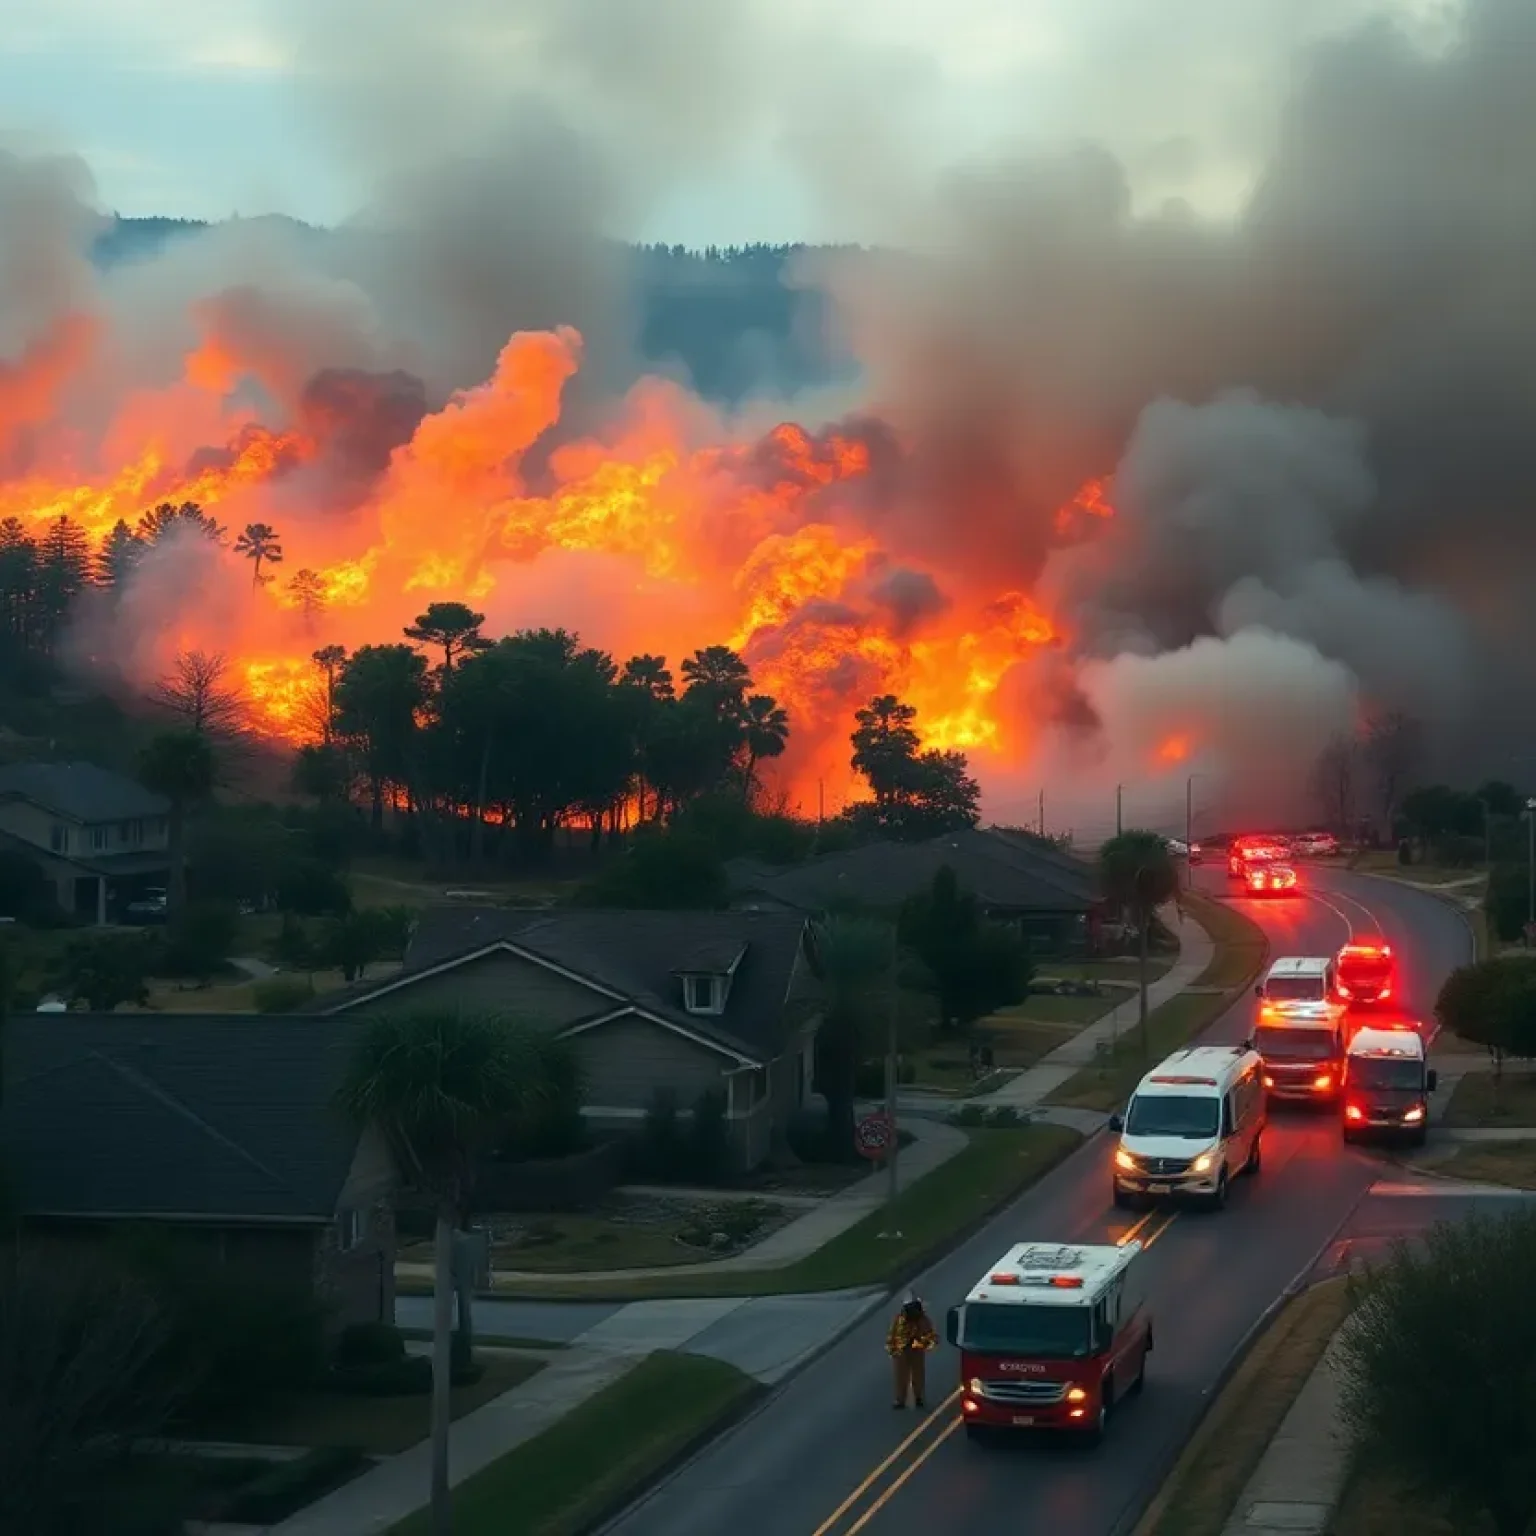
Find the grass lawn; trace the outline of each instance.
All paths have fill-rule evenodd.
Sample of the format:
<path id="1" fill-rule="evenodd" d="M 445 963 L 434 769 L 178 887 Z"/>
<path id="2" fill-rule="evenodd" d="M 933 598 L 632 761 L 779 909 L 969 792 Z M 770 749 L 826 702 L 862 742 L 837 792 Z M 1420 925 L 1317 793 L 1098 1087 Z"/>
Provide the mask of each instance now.
<path id="1" fill-rule="evenodd" d="M 1269 947 L 1261 928 L 1227 905 L 1188 895 L 1185 901 L 1212 935 L 1216 952 L 1195 985 L 1222 988 L 1220 992 L 1186 992 L 1173 997 L 1149 1014 L 1146 1046 L 1144 1050 L 1139 1027 L 1134 1021 L 1111 1049 L 1104 1049 L 1099 1060 L 1077 1073 L 1049 1097 L 1053 1103 L 1108 1112 L 1121 1108 L 1140 1077 L 1168 1053 L 1190 1042 L 1218 1019 L 1231 1004 L 1233 994 L 1246 988 L 1263 967 Z"/>
<path id="2" fill-rule="evenodd" d="M 1288 1302 L 1254 1346 L 1218 1399 L 1213 1403 L 1136 1532 L 1136 1536 L 1220 1536 L 1247 1483 L 1348 1310 L 1346 1281 L 1340 1278 L 1317 1285 Z M 1395 1529 L 1384 1526 L 1371 1528 L 1373 1533 Z"/>
<path id="3" fill-rule="evenodd" d="M 187 1432 L 187 1438 L 272 1445 L 353 1447 L 377 1455 L 395 1455 L 425 1439 L 430 1425 L 430 1395 L 425 1393 L 393 1397 L 377 1397 L 315 1390 L 278 1399 L 258 1411 L 215 1423 L 204 1423 Z M 487 1352 L 478 1357 L 484 1372 L 477 1383 L 452 1388 L 452 1418 L 458 1419 L 527 1381 L 543 1368 L 543 1361 Z"/>
<path id="4" fill-rule="evenodd" d="M 778 1269 L 689 1272 L 617 1281 L 528 1280 L 495 1285 L 495 1293 L 554 1299 L 638 1300 L 669 1297 L 790 1294 L 843 1289 L 890 1282 L 921 1267 L 973 1226 L 1022 1192 L 1078 1146 L 1083 1138 L 1069 1128 L 1044 1124 L 1015 1128 L 970 1130 L 967 1147 L 900 1193 L 894 1207 L 884 1205 L 807 1257 Z M 881 1232 L 898 1230 L 900 1238 L 881 1238 Z"/>
<path id="5" fill-rule="evenodd" d="M 1477 868 L 1443 866 L 1416 863 L 1405 866 L 1399 864 L 1394 850 L 1375 850 L 1362 854 L 1348 867 L 1357 872 L 1389 876 L 1412 884 L 1439 885 L 1464 882 L 1469 893 L 1473 888 L 1472 881 L 1486 881 L 1486 871 Z"/>
<path id="6" fill-rule="evenodd" d="M 1536 1188 L 1536 1139 L 1460 1145 L 1449 1158 L 1433 1162 L 1433 1172 L 1477 1183 L 1492 1183 L 1524 1188 Z"/>
<path id="7" fill-rule="evenodd" d="M 755 1236 L 764 1236 L 783 1221 L 786 1210 L 767 1201 L 732 1200 L 711 1206 L 702 1202 L 644 1199 L 617 1202 L 607 1212 L 532 1216 L 516 1221 L 516 1233 L 492 1241 L 493 1270 L 556 1274 L 686 1265 L 721 1256 L 699 1246 L 688 1246 L 677 1239 L 685 1229 L 725 1230 L 729 1235 L 745 1231 L 748 1220 L 759 1223 Z M 401 1252 L 401 1259 L 430 1265 L 433 1245 L 426 1241 Z"/>
<path id="8" fill-rule="evenodd" d="M 1512 1071 L 1507 1065 L 1496 1091 L 1492 1071 L 1469 1072 L 1458 1081 L 1438 1119 L 1443 1125 L 1470 1127 L 1513 1127 L 1536 1126 L 1536 1074 L 1527 1070 Z"/>
<path id="9" fill-rule="evenodd" d="M 543 877 L 512 879 L 478 875 L 444 879 L 428 878 L 421 867 L 402 860 L 366 859 L 357 861 L 348 873 L 355 904 L 366 907 L 391 906 L 421 906 L 443 902 L 449 890 L 484 891 L 489 904 L 538 903 L 552 901 L 569 892 L 579 881 Z"/>
<path id="10" fill-rule="evenodd" d="M 594 1529 L 727 1417 L 742 1410 L 761 1389 L 750 1377 L 728 1365 L 708 1358 L 662 1352 L 650 1356 L 548 1428 L 471 1477 L 453 1493 L 455 1536 L 505 1536 L 514 1529 L 522 1536 L 577 1536 Z M 392 1528 L 388 1536 L 429 1536 L 429 1513 L 423 1509 Z"/>

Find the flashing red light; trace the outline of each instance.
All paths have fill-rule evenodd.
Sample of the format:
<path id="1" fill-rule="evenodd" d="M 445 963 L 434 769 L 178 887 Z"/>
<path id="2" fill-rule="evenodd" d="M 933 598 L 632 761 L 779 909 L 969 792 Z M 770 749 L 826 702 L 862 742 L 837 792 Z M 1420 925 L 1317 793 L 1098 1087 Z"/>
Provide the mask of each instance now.
<path id="1" fill-rule="evenodd" d="M 1070 1289 L 1082 1289 L 1083 1281 L 1081 1276 L 1053 1276 L 1050 1280 L 1050 1285 L 1057 1288 Z"/>
<path id="2" fill-rule="evenodd" d="M 1355 1122 L 1363 1120 L 1364 1116 L 1363 1111 L 1358 1105 L 1350 1104 L 1345 1107 L 1345 1119 Z"/>
<path id="3" fill-rule="evenodd" d="M 989 1278 L 992 1285 L 1018 1285 L 1020 1281 L 1017 1275 L 1009 1273 L 994 1273 Z"/>

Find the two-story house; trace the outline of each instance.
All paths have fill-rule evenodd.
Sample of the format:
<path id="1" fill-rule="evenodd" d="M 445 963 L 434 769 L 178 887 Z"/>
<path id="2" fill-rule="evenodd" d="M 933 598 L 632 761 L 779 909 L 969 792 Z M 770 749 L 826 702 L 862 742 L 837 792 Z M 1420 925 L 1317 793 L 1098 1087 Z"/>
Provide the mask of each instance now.
<path id="1" fill-rule="evenodd" d="M 0 766 L 0 844 L 25 853 L 41 867 L 63 910 L 104 924 L 112 920 L 149 885 L 165 885 L 169 871 L 169 802 L 125 776 L 92 764 L 27 762 Z"/>

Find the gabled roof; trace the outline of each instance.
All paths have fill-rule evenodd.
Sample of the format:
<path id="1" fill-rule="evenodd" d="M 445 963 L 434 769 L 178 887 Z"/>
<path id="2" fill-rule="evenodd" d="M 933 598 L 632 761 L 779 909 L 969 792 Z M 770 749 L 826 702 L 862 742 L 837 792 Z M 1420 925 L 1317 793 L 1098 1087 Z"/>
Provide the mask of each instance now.
<path id="1" fill-rule="evenodd" d="M 306 1222 L 332 1219 L 356 1152 L 360 1135 L 332 1106 L 362 1027 L 357 1021 L 314 1016 L 13 1014 L 4 1025 L 5 1093 L 0 1106 L 0 1159 L 24 1216 L 225 1219 L 254 1222 Z"/>
<path id="2" fill-rule="evenodd" d="M 111 822 L 168 815 L 169 803 L 162 797 L 152 793 L 130 778 L 90 763 L 19 762 L 0 766 L 0 798 L 14 797 L 28 800 L 66 819 L 87 823 Z"/>
<path id="3" fill-rule="evenodd" d="M 785 1006 L 804 941 L 807 919 L 800 913 L 637 911 L 568 908 L 537 912 L 463 906 L 430 908 L 422 913 L 401 971 L 391 978 L 363 984 L 321 1000 L 325 1012 L 365 1013 L 370 1000 L 403 990 L 430 974 L 441 974 L 498 950 L 547 966 L 594 989 L 593 1013 L 570 1027 L 585 1026 L 631 1010 L 752 1063 L 767 1063 L 782 1053 L 793 1025 Z M 705 1016 L 690 1014 L 682 1007 L 682 973 L 713 968 L 722 957 L 735 967 L 724 1013 Z M 516 998 L 507 998 L 507 1011 L 516 1014 Z M 712 959 L 710 967 L 699 966 L 701 954 Z"/>
<path id="4" fill-rule="evenodd" d="M 880 841 L 821 857 L 766 875 L 734 865 L 728 868 L 738 900 L 757 894 L 812 914 L 845 899 L 874 907 L 890 907 L 929 888 L 941 867 L 951 867 L 961 887 L 977 896 L 984 906 L 1001 911 L 1072 913 L 1089 911 L 1097 899 L 1096 878 L 1090 867 L 1052 849 L 1039 849 L 1025 840 L 988 831 L 968 830 L 914 843 Z"/>

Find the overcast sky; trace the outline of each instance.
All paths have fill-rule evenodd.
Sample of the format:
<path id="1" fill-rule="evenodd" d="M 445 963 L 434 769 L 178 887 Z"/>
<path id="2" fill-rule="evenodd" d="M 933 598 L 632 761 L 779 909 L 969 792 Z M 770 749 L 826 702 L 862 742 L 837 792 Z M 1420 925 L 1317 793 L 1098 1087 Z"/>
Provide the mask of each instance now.
<path id="1" fill-rule="evenodd" d="M 866 237 L 843 194 L 867 175 L 887 184 L 1008 149 L 1096 138 L 1122 157 L 1141 205 L 1181 197 L 1208 214 L 1237 207 L 1267 146 L 1274 114 L 1310 42 L 1385 11 L 1441 29 L 1454 0 L 841 0 L 424 0 L 3 0 L 0 33 L 0 143 L 77 152 L 91 164 L 105 208 L 212 219 L 277 211 L 328 224 L 353 213 L 398 156 L 475 150 L 501 130 L 516 103 L 535 91 L 596 142 L 619 176 L 645 188 L 625 204 L 613 234 L 689 242 Z"/>

